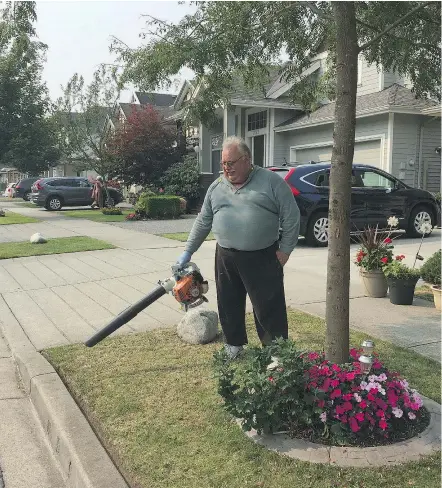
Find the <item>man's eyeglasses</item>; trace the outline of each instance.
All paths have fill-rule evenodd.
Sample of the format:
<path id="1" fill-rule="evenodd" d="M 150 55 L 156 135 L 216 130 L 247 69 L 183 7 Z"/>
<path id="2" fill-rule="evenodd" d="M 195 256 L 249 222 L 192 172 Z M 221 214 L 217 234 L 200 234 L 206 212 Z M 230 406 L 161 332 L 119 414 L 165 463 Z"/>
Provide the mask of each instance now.
<path id="1" fill-rule="evenodd" d="M 221 162 L 221 166 L 229 168 L 232 168 L 238 161 L 244 157 L 244 155 L 240 157 L 237 160 L 233 161 L 226 161 Z"/>

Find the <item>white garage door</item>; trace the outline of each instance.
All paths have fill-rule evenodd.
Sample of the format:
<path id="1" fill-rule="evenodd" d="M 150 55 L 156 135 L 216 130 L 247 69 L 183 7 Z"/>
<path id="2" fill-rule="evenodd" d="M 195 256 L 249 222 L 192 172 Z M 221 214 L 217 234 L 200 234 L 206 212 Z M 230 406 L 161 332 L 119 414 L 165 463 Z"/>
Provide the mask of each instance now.
<path id="1" fill-rule="evenodd" d="M 379 140 L 374 140 L 358 142 L 355 143 L 354 163 L 367 164 L 377 167 L 381 167 L 381 141 Z M 294 150 L 291 156 L 291 160 L 294 162 L 306 162 L 310 161 L 325 162 L 331 161 L 332 150 L 332 146 L 298 149 Z"/>

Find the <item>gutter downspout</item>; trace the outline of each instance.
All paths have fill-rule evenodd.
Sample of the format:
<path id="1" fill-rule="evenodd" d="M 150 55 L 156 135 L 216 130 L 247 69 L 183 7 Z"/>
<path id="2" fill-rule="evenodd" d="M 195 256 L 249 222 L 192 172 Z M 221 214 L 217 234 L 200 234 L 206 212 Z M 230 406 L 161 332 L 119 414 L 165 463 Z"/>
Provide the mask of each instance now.
<path id="1" fill-rule="evenodd" d="M 425 176 L 423 161 L 422 160 L 423 144 L 424 126 L 438 118 L 439 117 L 433 117 L 428 120 L 424 120 L 420 125 L 420 137 L 419 144 L 418 167 L 418 178 L 417 187 L 420 189 L 425 189 L 426 185 L 426 178 L 424 182 L 423 176 Z"/>

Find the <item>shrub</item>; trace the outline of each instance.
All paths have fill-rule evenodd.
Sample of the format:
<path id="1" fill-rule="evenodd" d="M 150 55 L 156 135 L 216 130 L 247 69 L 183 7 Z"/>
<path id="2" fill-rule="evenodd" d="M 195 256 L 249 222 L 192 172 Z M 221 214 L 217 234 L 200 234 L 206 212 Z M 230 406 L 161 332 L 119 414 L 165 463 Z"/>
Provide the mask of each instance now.
<path id="1" fill-rule="evenodd" d="M 361 350 L 351 349 L 348 364 L 338 365 L 326 361 L 324 353 L 298 351 L 292 340 L 280 340 L 265 348 L 249 348 L 239 361 L 226 361 L 225 353 L 221 351 L 215 354 L 215 374 L 218 380 L 218 392 L 223 397 L 225 409 L 236 418 L 240 419 L 244 430 L 256 429 L 260 434 L 288 430 L 292 436 L 300 436 L 331 444 L 366 445 L 407 438 L 424 429 L 428 420 L 428 414 L 418 393 L 410 388 L 406 380 L 400 378 L 398 374 L 387 370 L 375 355 L 372 367 L 372 375 L 361 374 L 359 359 Z"/>
<path id="2" fill-rule="evenodd" d="M 180 198 L 175 196 L 166 195 L 162 196 L 150 196 L 143 193 L 140 197 L 135 207 L 136 212 L 143 216 L 154 219 L 178 218 L 181 214 L 180 203 Z"/>
<path id="3" fill-rule="evenodd" d="M 110 207 L 108 208 L 104 208 L 102 209 L 102 213 L 105 215 L 122 215 L 122 211 L 120 208 L 114 207 Z"/>
<path id="4" fill-rule="evenodd" d="M 441 249 L 432 255 L 422 266 L 420 270 L 422 279 L 426 282 L 430 284 L 440 286 L 441 284 Z"/>
<path id="5" fill-rule="evenodd" d="M 191 156 L 185 156 L 183 162 L 180 162 L 173 165 L 165 172 L 161 180 L 166 194 L 177 195 L 185 198 L 189 202 L 196 203 L 200 196 L 199 169 L 196 159 Z"/>
<path id="6" fill-rule="evenodd" d="M 388 264 L 384 268 L 384 273 L 385 277 L 392 279 L 402 280 L 415 279 L 417 280 L 420 276 L 420 270 L 411 268 L 403 263 L 401 261 L 406 257 L 403 255 L 399 255 L 395 257 L 395 260 Z"/>
<path id="7" fill-rule="evenodd" d="M 2 209 L 0 209 L 0 217 L 5 217 L 5 215 L 6 215 L 4 210 Z"/>
<path id="8" fill-rule="evenodd" d="M 138 213 L 131 213 L 127 215 L 126 214 L 125 220 L 131 221 L 135 221 L 142 220 L 142 216 Z"/>

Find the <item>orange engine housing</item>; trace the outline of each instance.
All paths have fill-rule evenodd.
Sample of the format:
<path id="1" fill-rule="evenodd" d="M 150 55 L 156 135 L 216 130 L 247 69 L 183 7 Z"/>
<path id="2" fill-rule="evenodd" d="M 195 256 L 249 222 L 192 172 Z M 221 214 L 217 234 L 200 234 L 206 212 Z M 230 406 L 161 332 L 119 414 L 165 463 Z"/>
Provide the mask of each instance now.
<path id="1" fill-rule="evenodd" d="M 188 275 L 180 279 L 174 287 L 172 293 L 176 300 L 181 303 L 188 303 L 196 300 L 202 295 L 199 284 L 195 279 L 194 275 Z"/>

